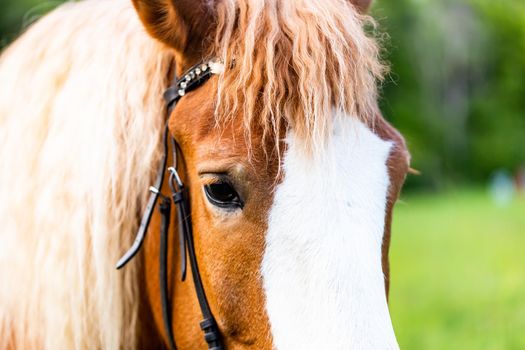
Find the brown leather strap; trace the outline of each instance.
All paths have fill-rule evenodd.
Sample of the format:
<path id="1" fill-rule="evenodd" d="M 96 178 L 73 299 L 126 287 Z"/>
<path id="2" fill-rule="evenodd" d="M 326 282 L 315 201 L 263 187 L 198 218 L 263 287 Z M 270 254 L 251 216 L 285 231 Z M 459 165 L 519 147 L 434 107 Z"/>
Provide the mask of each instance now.
<path id="1" fill-rule="evenodd" d="M 175 140 L 171 139 L 174 164 L 168 169 L 170 173 L 169 183 L 172 194 L 171 198 L 165 196 L 160 193 L 167 167 L 169 130 L 167 125 L 164 132 L 164 152 L 154 185 L 150 187 L 151 194 L 140 224 L 136 239 L 131 247 L 118 262 L 116 268 L 119 269 L 126 265 L 140 250 L 146 234 L 157 199 L 162 198 L 160 205 L 161 221 L 159 267 L 159 279 L 163 319 L 170 349 L 177 350 L 173 332 L 171 318 L 172 309 L 169 296 L 168 255 L 169 242 L 168 238 L 171 207 L 171 199 L 177 207 L 181 261 L 181 279 L 185 281 L 188 257 L 191 266 L 192 276 L 203 320 L 199 323 L 209 350 L 223 350 L 221 335 L 208 303 L 199 270 L 195 251 L 190 213 L 188 193 L 183 184 L 177 172 L 177 154 L 178 146 Z M 168 118 L 176 104 L 185 93 L 199 87 L 213 75 L 208 61 L 193 67 L 180 78 L 175 80 L 171 87 L 165 92 L 164 96 L 167 106 Z"/>

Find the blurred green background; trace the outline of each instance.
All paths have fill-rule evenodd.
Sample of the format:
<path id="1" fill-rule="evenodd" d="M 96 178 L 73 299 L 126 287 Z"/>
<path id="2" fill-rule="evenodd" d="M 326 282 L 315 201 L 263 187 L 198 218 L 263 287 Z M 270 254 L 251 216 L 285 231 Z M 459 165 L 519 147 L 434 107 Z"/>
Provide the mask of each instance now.
<path id="1" fill-rule="evenodd" d="M 525 198 L 524 187 L 525 165 L 525 0 L 376 0 L 372 12 L 384 34 L 385 57 L 391 64 L 392 73 L 383 86 L 381 104 L 384 114 L 405 136 L 413 157 L 412 166 L 422 174 L 409 176 L 404 193 L 396 209 L 391 253 L 392 283 L 390 302 L 393 320 L 402 349 L 525 349 Z M 0 47 L 7 45 L 29 24 L 61 1 L 0 0 Z"/>

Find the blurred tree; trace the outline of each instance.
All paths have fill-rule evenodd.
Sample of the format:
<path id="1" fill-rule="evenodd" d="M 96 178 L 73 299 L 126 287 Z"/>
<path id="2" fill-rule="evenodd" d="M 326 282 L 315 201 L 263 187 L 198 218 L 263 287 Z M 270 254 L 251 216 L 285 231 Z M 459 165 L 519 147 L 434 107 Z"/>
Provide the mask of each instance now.
<path id="1" fill-rule="evenodd" d="M 487 62 L 484 84 L 478 88 L 473 99 L 473 117 L 470 122 L 469 126 L 471 133 L 470 143 L 472 148 L 472 161 L 482 174 L 486 174 L 499 166 L 513 170 L 520 164 L 525 164 L 525 2 L 519 0 L 494 2 L 490 1 L 472 0 L 473 4 L 484 19 L 487 27 L 489 44 L 486 52 Z"/>
<path id="2" fill-rule="evenodd" d="M 409 177 L 409 186 L 439 188 L 451 182 L 479 181 L 486 179 L 495 168 L 502 167 L 513 170 L 525 162 L 525 11 L 525 2 L 518 0 L 506 0 L 495 3 L 489 0 L 440 1 L 435 0 L 399 0 L 395 2 L 378 1 L 374 10 L 383 30 L 390 35 L 387 59 L 392 63 L 392 81 L 385 83 L 381 108 L 406 137 L 413 156 L 413 166 L 422 171 L 422 177 Z"/>
<path id="3" fill-rule="evenodd" d="M 21 31 L 40 17 L 64 1 L 65 0 L 48 0 L 44 1 L 40 0 L 1 0 L 0 11 L 0 48 L 4 47 L 15 38 Z"/>

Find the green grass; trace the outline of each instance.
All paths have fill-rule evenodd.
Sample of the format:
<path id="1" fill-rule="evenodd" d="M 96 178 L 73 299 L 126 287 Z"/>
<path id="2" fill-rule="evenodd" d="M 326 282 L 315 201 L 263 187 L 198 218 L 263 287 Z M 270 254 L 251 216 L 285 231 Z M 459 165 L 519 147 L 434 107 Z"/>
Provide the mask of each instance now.
<path id="1" fill-rule="evenodd" d="M 394 217 L 391 257 L 391 282 L 390 305 L 393 322 L 401 349 L 525 349 L 525 198 L 516 199 L 506 207 L 497 207 L 484 191 L 465 190 L 438 195 L 407 196 L 398 203 Z"/>

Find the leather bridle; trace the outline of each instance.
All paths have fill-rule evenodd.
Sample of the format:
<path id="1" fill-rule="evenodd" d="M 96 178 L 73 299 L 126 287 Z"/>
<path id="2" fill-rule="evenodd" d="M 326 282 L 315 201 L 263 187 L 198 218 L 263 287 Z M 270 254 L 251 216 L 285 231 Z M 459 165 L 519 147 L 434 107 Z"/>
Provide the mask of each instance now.
<path id="1" fill-rule="evenodd" d="M 168 286 L 168 236 L 172 201 L 177 207 L 178 231 L 181 260 L 181 278 L 183 282 L 186 277 L 187 259 L 189 259 L 195 289 L 203 320 L 200 323 L 209 350 L 223 350 L 221 335 L 208 303 L 199 271 L 195 250 L 192 230 L 191 215 L 189 205 L 189 195 L 177 171 L 177 154 L 179 147 L 175 139 L 171 137 L 168 126 L 166 125 L 163 138 L 164 151 L 153 186 L 150 187 L 150 195 L 134 243 L 118 262 L 115 268 L 119 269 L 125 266 L 139 251 L 143 243 L 156 203 L 160 197 L 159 209 L 161 217 L 159 267 L 160 289 L 164 327 L 167 334 L 170 350 L 177 350 L 172 328 L 170 300 Z M 217 73 L 216 67 L 220 65 L 214 60 L 210 60 L 195 65 L 179 78 L 175 77 L 172 84 L 163 95 L 166 102 L 168 118 L 179 100 L 189 91 L 196 89 L 209 79 L 212 75 Z M 169 172 L 169 185 L 171 193 L 171 198 L 160 193 L 166 172 Z M 169 168 L 167 166 L 170 143 L 172 149 L 173 163 Z"/>

